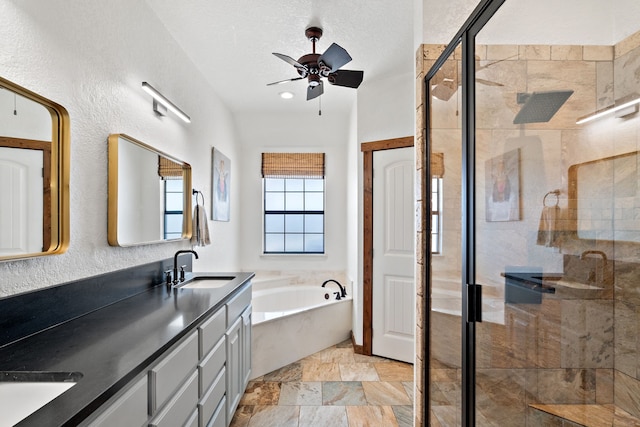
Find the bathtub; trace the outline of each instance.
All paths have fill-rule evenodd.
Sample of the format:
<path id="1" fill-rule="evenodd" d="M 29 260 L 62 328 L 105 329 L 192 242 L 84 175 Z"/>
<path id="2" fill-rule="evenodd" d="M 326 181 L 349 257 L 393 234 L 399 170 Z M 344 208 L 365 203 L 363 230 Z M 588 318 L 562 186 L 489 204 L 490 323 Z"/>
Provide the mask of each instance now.
<path id="1" fill-rule="evenodd" d="M 252 378 L 258 377 L 350 338 L 352 321 L 352 298 L 348 296 L 338 301 L 333 293 L 338 289 L 333 285 L 324 289 L 319 285 L 282 285 L 263 288 L 257 287 L 252 292 Z M 325 295 L 329 295 L 329 299 L 325 299 Z"/>

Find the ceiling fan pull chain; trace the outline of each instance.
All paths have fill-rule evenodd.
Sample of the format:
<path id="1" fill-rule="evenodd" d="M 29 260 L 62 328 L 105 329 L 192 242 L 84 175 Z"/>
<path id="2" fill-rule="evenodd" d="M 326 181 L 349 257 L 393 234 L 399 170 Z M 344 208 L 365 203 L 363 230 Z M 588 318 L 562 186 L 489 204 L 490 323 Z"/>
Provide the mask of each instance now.
<path id="1" fill-rule="evenodd" d="M 319 116 L 321 116 L 321 96 L 318 97 L 319 101 Z"/>

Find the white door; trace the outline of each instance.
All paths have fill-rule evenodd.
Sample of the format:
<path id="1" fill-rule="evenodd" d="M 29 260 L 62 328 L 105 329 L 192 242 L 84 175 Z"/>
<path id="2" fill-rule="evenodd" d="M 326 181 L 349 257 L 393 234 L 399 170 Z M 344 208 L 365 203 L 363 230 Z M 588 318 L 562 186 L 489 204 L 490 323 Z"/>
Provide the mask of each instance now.
<path id="1" fill-rule="evenodd" d="M 414 244 L 415 240 L 414 219 L 415 206 L 414 183 L 414 147 L 374 151 L 373 212 L 373 313 L 372 318 L 373 332 L 372 351 L 376 355 L 412 363 L 414 362 L 415 299 L 415 257 Z"/>
<path id="2" fill-rule="evenodd" d="M 43 180 L 42 174 L 43 160 L 43 152 L 39 150 L 23 149 L 0 147 L 0 192 L 3 200 L 0 204 L 0 256 L 41 252 L 43 248 Z"/>

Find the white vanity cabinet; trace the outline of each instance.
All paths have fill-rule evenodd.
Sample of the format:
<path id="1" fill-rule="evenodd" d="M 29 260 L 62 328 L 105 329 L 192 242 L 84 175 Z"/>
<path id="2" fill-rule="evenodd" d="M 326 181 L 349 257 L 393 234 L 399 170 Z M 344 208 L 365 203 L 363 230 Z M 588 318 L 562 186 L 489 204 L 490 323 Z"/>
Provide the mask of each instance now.
<path id="1" fill-rule="evenodd" d="M 168 350 L 145 372 L 141 374 L 126 387 L 112 398 L 81 425 L 94 427 L 128 426 L 169 427 L 177 426 L 202 427 L 227 427 L 230 422 L 247 385 L 250 374 L 251 348 L 251 286 L 250 283 L 214 313 L 201 322 L 196 328 Z"/>
<path id="2" fill-rule="evenodd" d="M 229 424 L 241 399 L 247 384 L 250 373 L 251 321 L 250 317 L 251 309 L 251 287 L 248 287 L 238 294 L 227 303 L 227 322 L 228 328 L 226 332 L 227 358 L 227 381 L 226 386 L 227 390 L 226 403 L 227 425 Z M 248 318 L 248 324 L 245 322 Z"/>

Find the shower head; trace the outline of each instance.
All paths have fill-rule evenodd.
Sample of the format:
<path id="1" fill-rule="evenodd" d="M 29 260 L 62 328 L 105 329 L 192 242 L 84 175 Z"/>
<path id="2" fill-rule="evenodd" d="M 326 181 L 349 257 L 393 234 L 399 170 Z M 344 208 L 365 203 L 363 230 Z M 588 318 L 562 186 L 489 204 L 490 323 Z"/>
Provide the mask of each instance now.
<path id="1" fill-rule="evenodd" d="M 573 90 L 560 90 L 556 91 L 534 92 L 530 94 L 526 93 L 518 93 L 518 103 L 523 105 L 521 109 L 515 117 L 513 121 L 514 124 L 536 123 L 541 122 L 548 122 L 556 113 L 559 109 L 573 93 Z"/>

